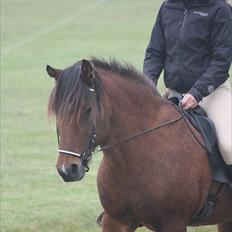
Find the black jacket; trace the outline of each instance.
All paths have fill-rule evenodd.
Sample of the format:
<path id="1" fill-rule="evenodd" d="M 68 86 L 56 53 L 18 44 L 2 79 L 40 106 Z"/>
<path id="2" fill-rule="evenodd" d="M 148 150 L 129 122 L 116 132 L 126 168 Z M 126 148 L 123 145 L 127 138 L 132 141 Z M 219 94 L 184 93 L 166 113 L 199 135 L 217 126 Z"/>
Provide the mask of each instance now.
<path id="1" fill-rule="evenodd" d="M 146 51 L 144 62 L 144 74 L 151 78 L 156 83 L 163 69 L 164 69 L 164 79 L 166 87 L 173 89 L 181 93 L 190 93 L 199 101 L 213 91 L 227 79 L 232 57 L 232 11 L 230 5 L 223 0 L 190 0 L 190 3 L 187 7 L 183 0 L 166 0 L 162 5 L 160 9 L 154 26 L 149 44 Z"/>

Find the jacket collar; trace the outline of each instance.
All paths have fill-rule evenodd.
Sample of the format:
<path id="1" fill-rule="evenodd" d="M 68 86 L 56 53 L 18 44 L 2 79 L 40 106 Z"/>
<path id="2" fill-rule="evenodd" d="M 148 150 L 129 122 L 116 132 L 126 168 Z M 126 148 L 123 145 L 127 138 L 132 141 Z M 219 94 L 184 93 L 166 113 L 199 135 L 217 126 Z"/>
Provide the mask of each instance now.
<path id="1" fill-rule="evenodd" d="M 186 9 L 185 4 L 184 6 L 183 0 L 168 0 L 165 2 L 165 6 L 170 7 L 168 8 L 181 9 Z M 214 0 L 197 0 L 195 1 L 197 2 L 188 8 L 197 7 L 204 6 L 208 6 L 213 4 Z"/>

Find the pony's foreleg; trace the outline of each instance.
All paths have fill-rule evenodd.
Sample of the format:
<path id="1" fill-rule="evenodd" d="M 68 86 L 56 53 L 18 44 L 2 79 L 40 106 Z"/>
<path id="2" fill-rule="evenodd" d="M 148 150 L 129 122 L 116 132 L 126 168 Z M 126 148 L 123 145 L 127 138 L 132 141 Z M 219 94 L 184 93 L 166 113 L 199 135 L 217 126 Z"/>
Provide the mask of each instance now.
<path id="1" fill-rule="evenodd" d="M 133 226 L 125 225 L 120 222 L 117 220 L 111 217 L 106 214 L 105 213 L 102 219 L 102 232 L 133 232 L 135 231 L 137 227 Z"/>
<path id="2" fill-rule="evenodd" d="M 223 224 L 219 224 L 218 227 L 218 231 L 221 232 L 231 232 L 232 230 L 232 222 L 230 222 Z"/>

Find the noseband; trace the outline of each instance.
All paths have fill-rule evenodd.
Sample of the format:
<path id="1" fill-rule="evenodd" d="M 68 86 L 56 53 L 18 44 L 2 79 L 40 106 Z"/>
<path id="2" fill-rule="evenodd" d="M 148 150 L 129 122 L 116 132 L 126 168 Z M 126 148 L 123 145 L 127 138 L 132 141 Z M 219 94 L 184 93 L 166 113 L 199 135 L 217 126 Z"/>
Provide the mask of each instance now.
<path id="1" fill-rule="evenodd" d="M 58 152 L 63 154 L 66 155 L 74 156 L 80 158 L 82 162 L 86 169 L 86 173 L 87 171 L 88 173 L 89 169 L 88 163 L 91 157 L 91 156 L 96 144 L 96 130 L 94 127 L 91 132 L 89 141 L 85 147 L 84 151 L 82 153 L 78 153 L 71 151 L 60 149 L 58 149 Z M 60 137 L 59 130 L 57 127 L 57 134 L 58 144 L 60 144 Z"/>

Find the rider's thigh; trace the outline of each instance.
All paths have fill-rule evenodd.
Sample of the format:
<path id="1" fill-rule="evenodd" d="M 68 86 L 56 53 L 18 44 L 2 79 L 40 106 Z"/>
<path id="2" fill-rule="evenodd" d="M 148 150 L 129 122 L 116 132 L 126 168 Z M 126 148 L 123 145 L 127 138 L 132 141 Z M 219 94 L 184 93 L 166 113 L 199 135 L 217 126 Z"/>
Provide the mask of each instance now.
<path id="1" fill-rule="evenodd" d="M 214 91 L 209 95 L 203 99 L 200 105 L 206 112 L 209 118 L 214 122 L 217 134 L 218 140 L 218 145 L 225 162 L 228 164 L 232 164 L 232 128 L 232 96 L 231 89 L 230 85 L 228 81 L 226 81 Z"/>

